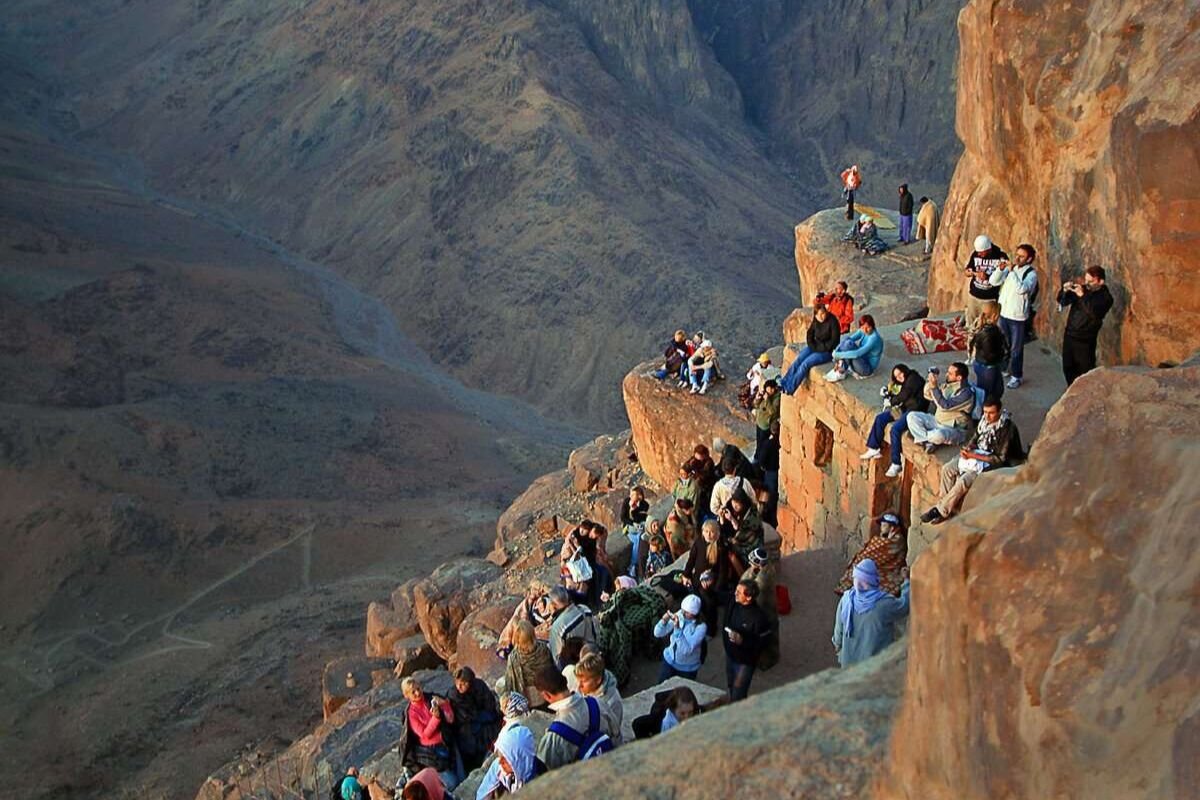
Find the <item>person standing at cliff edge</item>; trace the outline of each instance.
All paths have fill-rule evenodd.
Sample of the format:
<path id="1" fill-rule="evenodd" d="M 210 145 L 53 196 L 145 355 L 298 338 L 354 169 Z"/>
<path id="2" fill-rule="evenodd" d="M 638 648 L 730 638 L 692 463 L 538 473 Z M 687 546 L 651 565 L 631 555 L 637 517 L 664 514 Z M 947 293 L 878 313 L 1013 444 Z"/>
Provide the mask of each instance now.
<path id="1" fill-rule="evenodd" d="M 932 253 L 932 248 L 936 238 L 940 221 L 939 209 L 935 203 L 927 197 L 922 196 L 918 201 L 919 209 L 917 215 L 917 238 L 924 240 L 924 254 L 928 255 Z"/>
<path id="2" fill-rule="evenodd" d="M 846 202 L 846 210 L 845 214 L 847 220 L 853 220 L 855 215 L 855 192 L 861 187 L 862 181 L 861 174 L 858 166 L 856 164 L 842 171 L 841 175 L 843 200 Z"/>
<path id="3" fill-rule="evenodd" d="M 899 218 L 899 243 L 906 244 L 916 240 L 912 237 L 914 198 L 905 182 L 898 187 L 899 201 L 898 206 Z"/>
<path id="4" fill-rule="evenodd" d="M 1062 358 L 1064 376 L 1069 387 L 1081 375 L 1095 368 L 1098 337 L 1104 318 L 1115 302 L 1105 283 L 1106 271 L 1098 265 L 1086 268 L 1083 285 L 1076 281 L 1064 282 L 1057 301 L 1060 307 L 1069 307 L 1062 347 Z"/>

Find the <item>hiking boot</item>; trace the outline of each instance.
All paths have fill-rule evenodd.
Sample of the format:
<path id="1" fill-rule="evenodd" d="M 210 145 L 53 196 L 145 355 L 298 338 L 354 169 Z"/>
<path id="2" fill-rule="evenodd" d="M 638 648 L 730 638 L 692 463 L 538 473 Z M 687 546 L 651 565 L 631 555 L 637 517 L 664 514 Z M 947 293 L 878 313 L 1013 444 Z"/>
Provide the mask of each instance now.
<path id="1" fill-rule="evenodd" d="M 891 464 L 885 474 L 885 478 L 896 478 L 902 473 L 903 469 L 902 464 Z"/>
<path id="2" fill-rule="evenodd" d="M 1015 376 L 1009 378 L 1005 385 L 1009 389 L 1015 389 L 1020 387 L 1022 383 L 1022 379 Z"/>
<path id="3" fill-rule="evenodd" d="M 880 448 L 869 448 L 858 457 L 863 460 L 872 460 L 881 458 L 882 454 Z"/>
<path id="4" fill-rule="evenodd" d="M 940 512 L 935 506 L 923 513 L 920 518 L 923 523 L 930 524 L 937 524 L 943 520 L 943 518 Z"/>

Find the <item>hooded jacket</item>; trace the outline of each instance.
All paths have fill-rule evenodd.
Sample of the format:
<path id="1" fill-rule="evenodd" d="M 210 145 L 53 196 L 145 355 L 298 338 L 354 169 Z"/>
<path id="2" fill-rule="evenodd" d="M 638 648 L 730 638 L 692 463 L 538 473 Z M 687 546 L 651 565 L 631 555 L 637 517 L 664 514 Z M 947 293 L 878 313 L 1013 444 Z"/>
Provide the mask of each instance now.
<path id="1" fill-rule="evenodd" d="M 899 196 L 899 200 L 898 211 L 901 216 L 911 216 L 914 208 L 914 195 L 906 188 Z"/>
<path id="2" fill-rule="evenodd" d="M 1030 263 L 1022 267 L 1012 266 L 994 271 L 989 279 L 992 286 L 1000 286 L 999 303 L 1002 317 L 1016 321 L 1023 321 L 1028 319 L 1032 303 L 1038 287 L 1038 277 L 1036 268 Z"/>

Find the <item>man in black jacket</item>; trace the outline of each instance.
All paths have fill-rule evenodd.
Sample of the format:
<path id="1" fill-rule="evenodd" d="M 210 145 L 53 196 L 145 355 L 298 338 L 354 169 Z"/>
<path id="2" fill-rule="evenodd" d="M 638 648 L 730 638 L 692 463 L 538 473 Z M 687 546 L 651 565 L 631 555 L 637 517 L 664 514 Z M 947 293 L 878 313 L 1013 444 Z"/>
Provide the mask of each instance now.
<path id="1" fill-rule="evenodd" d="M 780 388 L 785 394 L 792 395 L 804 381 L 813 367 L 833 361 L 832 353 L 840 341 L 841 333 L 840 323 L 833 316 L 824 305 L 818 305 L 814 310 L 814 317 L 807 332 L 807 343 L 780 381 Z"/>
<path id="2" fill-rule="evenodd" d="M 978 319 L 986 304 L 990 302 L 998 302 L 1001 287 L 992 285 L 990 281 L 992 273 L 1009 263 L 1007 253 L 993 243 L 987 235 L 981 234 L 974 239 L 974 250 L 967 259 L 964 270 L 969 278 L 969 291 L 964 320 L 968 333 L 974 333 L 978 326 Z"/>
<path id="3" fill-rule="evenodd" d="M 1073 281 L 1064 282 L 1057 300 L 1060 307 L 1069 307 L 1062 347 L 1062 360 L 1064 376 L 1069 387 L 1081 375 L 1095 368 L 1098 338 L 1104 318 L 1113 305 L 1113 297 L 1105 284 L 1106 272 L 1101 266 L 1090 266 L 1085 271 L 1083 284 Z"/>
<path id="4" fill-rule="evenodd" d="M 893 423 L 890 438 L 890 465 L 887 474 L 889 478 L 898 476 L 902 468 L 901 449 L 901 438 L 908 429 L 907 416 L 909 411 L 927 412 L 930 403 L 924 396 L 924 381 L 919 373 L 904 364 L 897 364 L 892 370 L 892 381 L 882 389 L 884 410 L 876 416 L 867 439 L 867 450 L 859 457 L 864 460 L 880 459 L 884 433 L 887 425 Z"/>
<path id="5" fill-rule="evenodd" d="M 676 381 L 681 388 L 686 384 L 686 363 L 690 354 L 687 345 L 686 333 L 682 330 L 677 330 L 665 349 L 663 366 L 654 372 L 655 376 L 660 380 L 670 378 Z"/>
<path id="6" fill-rule="evenodd" d="M 899 243 L 910 243 L 915 241 L 912 237 L 914 198 L 908 188 L 908 184 L 900 184 L 899 189 Z"/>
<path id="7" fill-rule="evenodd" d="M 729 608 L 723 633 L 723 638 L 726 660 L 727 683 L 731 702 L 747 697 L 751 680 L 763 649 L 767 644 L 772 634 L 770 623 L 765 613 L 757 602 L 759 588 L 755 581 L 743 579 L 737 585 L 733 604 Z"/>

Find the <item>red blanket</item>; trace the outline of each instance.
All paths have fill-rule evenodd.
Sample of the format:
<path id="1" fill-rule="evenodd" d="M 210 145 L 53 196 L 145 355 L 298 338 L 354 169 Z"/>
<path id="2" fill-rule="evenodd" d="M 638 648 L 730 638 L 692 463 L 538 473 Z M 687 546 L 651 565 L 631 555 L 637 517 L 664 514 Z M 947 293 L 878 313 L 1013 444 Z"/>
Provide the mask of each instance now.
<path id="1" fill-rule="evenodd" d="M 961 316 L 947 321 L 924 319 L 915 327 L 902 333 L 901 338 L 908 352 L 912 354 L 923 354 L 935 352 L 966 351 L 968 344 L 968 336 Z"/>

